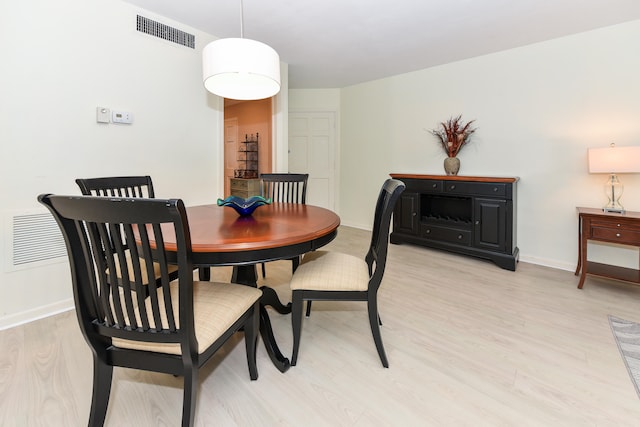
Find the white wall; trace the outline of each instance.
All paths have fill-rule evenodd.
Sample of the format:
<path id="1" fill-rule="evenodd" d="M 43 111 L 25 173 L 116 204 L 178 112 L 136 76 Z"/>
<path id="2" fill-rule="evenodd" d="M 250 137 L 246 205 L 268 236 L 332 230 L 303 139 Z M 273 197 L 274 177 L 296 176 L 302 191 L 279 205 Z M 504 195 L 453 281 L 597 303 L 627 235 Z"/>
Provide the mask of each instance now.
<path id="1" fill-rule="evenodd" d="M 476 119 L 478 129 L 471 143 L 460 151 L 461 166 L 460 175 L 500 176 L 520 176 L 518 187 L 518 243 L 522 260 L 573 270 L 577 259 L 577 225 L 576 206 L 601 207 L 607 202 L 602 189 L 606 176 L 589 174 L 587 168 L 587 147 L 604 147 L 613 142 L 620 146 L 640 145 L 640 56 L 638 52 L 640 20 L 572 36 L 345 88 L 341 92 L 341 176 L 341 218 L 343 224 L 370 228 L 373 212 L 361 206 L 373 206 L 379 187 L 389 173 L 443 174 L 444 151 L 427 131 L 451 116 L 462 114 L 464 119 Z M 636 250 L 615 250 L 598 245 L 590 254 L 620 265 L 638 265 L 638 255 Z M 621 203 L 629 210 L 640 210 L 640 175 L 622 175 L 625 188 Z"/>
<path id="2" fill-rule="evenodd" d="M 336 88 L 329 89 L 289 89 L 289 111 L 340 111 L 340 89 Z"/>
<path id="3" fill-rule="evenodd" d="M 7 267 L 11 237 L 9 219 L 16 213 L 42 209 L 35 200 L 39 193 L 79 194 L 74 178 L 114 175 L 147 174 L 152 176 L 157 197 L 180 197 L 188 204 L 210 203 L 223 190 L 219 171 L 222 104 L 219 98 L 206 93 L 201 82 L 201 49 L 212 37 L 189 27 L 143 11 L 142 15 L 196 35 L 196 49 L 188 48 L 135 31 L 136 15 L 142 10 L 117 0 L 26 0 L 0 3 L 0 86 L 0 181 L 2 198 L 0 232 L 2 259 L 0 267 L 0 327 L 72 306 L 67 260 L 38 268 L 15 271 Z M 135 117 L 132 125 L 96 124 L 96 106 L 131 111 Z"/>

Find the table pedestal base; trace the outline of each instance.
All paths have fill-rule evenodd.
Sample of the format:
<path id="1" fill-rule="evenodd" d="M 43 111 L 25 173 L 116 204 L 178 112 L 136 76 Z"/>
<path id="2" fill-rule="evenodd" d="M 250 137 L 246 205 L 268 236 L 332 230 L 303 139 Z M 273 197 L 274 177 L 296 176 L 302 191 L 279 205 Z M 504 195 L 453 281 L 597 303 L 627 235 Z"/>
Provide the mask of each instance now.
<path id="1" fill-rule="evenodd" d="M 273 332 L 269 316 L 266 307 L 271 306 L 280 314 L 291 314 L 291 302 L 286 305 L 281 303 L 274 289 L 264 286 L 260 288 L 263 293 L 260 302 L 260 334 L 265 345 L 266 350 L 272 362 L 278 370 L 284 373 L 290 368 L 290 362 L 288 358 L 284 357 L 278 347 Z M 231 281 L 233 283 L 257 287 L 257 275 L 255 263 L 250 265 L 243 265 L 233 266 L 233 271 Z M 199 271 L 200 280 L 206 281 L 210 280 L 210 268 L 201 268 Z"/>

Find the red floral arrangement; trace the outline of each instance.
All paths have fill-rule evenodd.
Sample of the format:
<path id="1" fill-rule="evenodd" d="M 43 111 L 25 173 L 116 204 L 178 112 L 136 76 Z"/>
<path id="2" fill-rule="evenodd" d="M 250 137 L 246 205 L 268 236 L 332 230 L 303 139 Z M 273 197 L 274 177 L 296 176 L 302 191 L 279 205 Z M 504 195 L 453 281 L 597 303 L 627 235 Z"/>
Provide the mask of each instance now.
<path id="1" fill-rule="evenodd" d="M 429 131 L 438 138 L 448 157 L 456 157 L 461 148 L 469 142 L 469 137 L 478 129 L 470 127 L 476 120 L 472 120 L 466 123 L 462 123 L 462 116 L 460 115 L 456 117 L 452 117 L 445 122 L 440 123 L 440 128 Z"/>

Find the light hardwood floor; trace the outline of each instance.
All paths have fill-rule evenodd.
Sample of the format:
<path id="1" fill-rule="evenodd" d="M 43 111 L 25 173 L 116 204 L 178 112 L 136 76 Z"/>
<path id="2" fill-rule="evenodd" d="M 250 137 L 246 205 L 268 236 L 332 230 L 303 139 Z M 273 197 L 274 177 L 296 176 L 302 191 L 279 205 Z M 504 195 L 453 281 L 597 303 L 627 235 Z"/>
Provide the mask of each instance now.
<path id="1" fill-rule="evenodd" d="M 624 426 L 640 426 L 640 403 L 609 328 L 607 314 L 640 322 L 640 287 L 588 277 L 583 290 L 576 289 L 577 279 L 572 273 L 520 262 L 516 272 L 505 271 L 488 262 L 409 245 L 390 245 L 388 265 L 379 300 L 383 324 L 382 333 L 391 368 L 383 369 L 376 352 L 363 303 L 315 303 L 311 317 L 304 320 L 298 365 L 282 375 L 270 362 L 261 344 L 258 353 L 259 380 L 249 380 L 242 337 L 237 335 L 201 372 L 196 424 L 200 426 Z M 0 426 L 81 426 L 87 424 L 92 382 L 91 356 L 78 328 L 73 311 L 0 332 Z M 107 426 L 179 426 L 182 400 L 182 379 L 171 376 L 116 368 L 107 418 Z M 341 226 L 338 237 L 328 248 L 364 256 L 370 233 Z M 290 261 L 267 263 L 267 278 L 259 282 L 275 287 L 283 300 L 289 300 Z M 282 353 L 291 354 L 291 318 L 272 312 L 271 319 Z M 229 268 L 213 268 L 215 280 L 229 280 Z"/>

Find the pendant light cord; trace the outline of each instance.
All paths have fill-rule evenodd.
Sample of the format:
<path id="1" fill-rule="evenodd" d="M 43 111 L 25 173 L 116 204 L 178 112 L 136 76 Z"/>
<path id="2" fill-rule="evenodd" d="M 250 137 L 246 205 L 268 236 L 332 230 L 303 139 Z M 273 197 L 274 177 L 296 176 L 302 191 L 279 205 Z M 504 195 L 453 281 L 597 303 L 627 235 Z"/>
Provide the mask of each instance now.
<path id="1" fill-rule="evenodd" d="M 244 38 L 243 33 L 243 0 L 240 0 L 240 4 L 241 8 L 240 13 L 240 37 L 243 38 Z"/>

